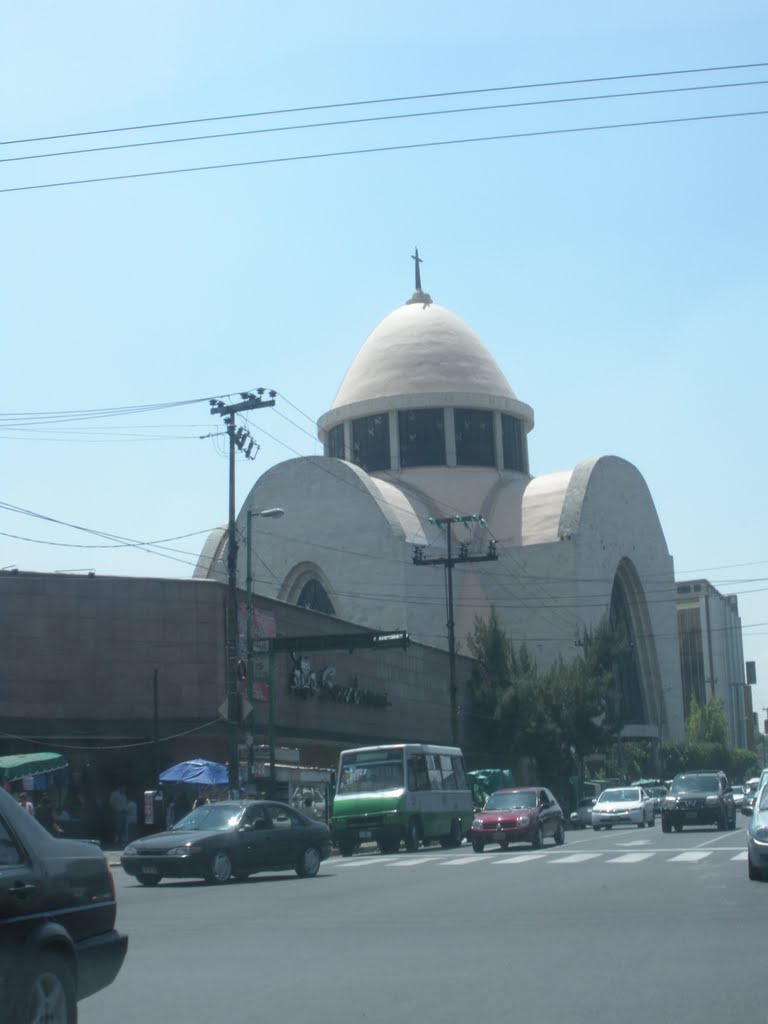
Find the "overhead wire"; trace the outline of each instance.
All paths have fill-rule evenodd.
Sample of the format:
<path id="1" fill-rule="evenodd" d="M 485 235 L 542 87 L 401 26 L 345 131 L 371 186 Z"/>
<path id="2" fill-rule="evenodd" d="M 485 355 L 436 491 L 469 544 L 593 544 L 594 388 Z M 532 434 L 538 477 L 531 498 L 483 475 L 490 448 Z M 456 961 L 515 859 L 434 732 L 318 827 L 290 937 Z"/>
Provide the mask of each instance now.
<path id="1" fill-rule="evenodd" d="M 755 110 L 645 120 L 498 134 L 470 137 L 344 149 L 325 152 L 309 153 L 200 165 L 54 181 L 0 188 L 0 194 L 15 193 L 90 184 L 142 179 L 219 170 L 293 163 L 335 158 L 483 143 L 624 129 L 723 120 L 768 115 L 768 109 Z"/>
<path id="2" fill-rule="evenodd" d="M 768 67 L 768 62 L 749 63 L 659 71 L 529 83 L 436 92 L 308 105 L 232 114 L 105 128 L 51 135 L 0 141 L 0 145 L 17 145 L 107 134 L 158 129 L 231 120 L 313 112 L 317 111 L 466 96 L 512 91 L 580 85 L 608 82 L 754 69 Z"/>
<path id="3" fill-rule="evenodd" d="M 5 157 L 0 157 L 0 164 L 5 164 L 73 156 L 78 156 L 170 145 L 300 131 L 324 128 L 357 126 L 369 124 L 462 114 L 469 114 L 543 106 L 688 93 L 766 85 L 768 80 L 752 80 L 741 82 L 715 83 L 685 86 L 654 90 L 638 90 L 628 92 L 528 100 L 509 103 L 378 115 L 370 117 L 274 126 L 208 134 L 120 143 L 109 145 Z"/>

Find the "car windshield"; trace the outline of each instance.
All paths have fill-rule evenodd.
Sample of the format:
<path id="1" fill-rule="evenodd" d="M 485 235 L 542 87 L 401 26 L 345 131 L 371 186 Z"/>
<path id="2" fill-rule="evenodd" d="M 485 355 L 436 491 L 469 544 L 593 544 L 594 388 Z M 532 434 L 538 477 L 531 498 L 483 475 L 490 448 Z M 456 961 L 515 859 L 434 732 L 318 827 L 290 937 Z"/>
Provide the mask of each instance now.
<path id="1" fill-rule="evenodd" d="M 536 792 L 529 792 L 507 793 L 496 793 L 491 795 L 484 806 L 484 810 L 504 810 L 526 808 L 534 808 L 536 805 Z"/>
<path id="2" fill-rule="evenodd" d="M 173 826 L 172 831 L 223 831 L 236 826 L 245 808 L 240 805 L 214 803 L 202 806 L 192 811 Z"/>
<path id="3" fill-rule="evenodd" d="M 605 790 L 598 799 L 598 803 L 633 802 L 638 802 L 640 799 L 640 790 L 636 788 L 630 788 L 626 789 L 621 789 Z"/>
<path id="4" fill-rule="evenodd" d="M 671 789 L 671 793 L 683 793 L 687 792 L 702 793 L 717 793 L 719 789 L 719 780 L 717 775 L 711 775 L 704 774 L 700 775 L 683 775 L 676 777 L 673 781 Z"/>
<path id="5" fill-rule="evenodd" d="M 733 795 L 740 795 L 744 793 L 744 787 L 740 785 L 736 785 L 732 787 Z"/>
<path id="6" fill-rule="evenodd" d="M 762 788 L 759 805 L 759 811 L 764 811 L 768 810 L 768 784 Z"/>

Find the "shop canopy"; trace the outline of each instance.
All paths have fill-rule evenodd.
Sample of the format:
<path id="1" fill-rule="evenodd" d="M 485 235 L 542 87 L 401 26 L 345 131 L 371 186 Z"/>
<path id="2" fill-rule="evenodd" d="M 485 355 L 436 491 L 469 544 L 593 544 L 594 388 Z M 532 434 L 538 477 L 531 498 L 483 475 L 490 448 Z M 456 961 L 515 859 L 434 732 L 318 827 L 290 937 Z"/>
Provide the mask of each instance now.
<path id="1" fill-rule="evenodd" d="M 61 754 L 50 752 L 20 754 L 0 757 L 0 781 L 8 782 L 59 770 L 67 767 L 67 761 Z"/>

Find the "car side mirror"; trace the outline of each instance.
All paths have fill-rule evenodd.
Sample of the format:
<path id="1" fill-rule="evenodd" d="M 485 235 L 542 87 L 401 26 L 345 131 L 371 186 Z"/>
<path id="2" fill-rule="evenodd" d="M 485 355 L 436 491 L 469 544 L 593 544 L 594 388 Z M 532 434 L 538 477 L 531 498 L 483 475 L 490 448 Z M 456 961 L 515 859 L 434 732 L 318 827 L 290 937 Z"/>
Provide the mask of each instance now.
<path id="1" fill-rule="evenodd" d="M 746 816 L 753 816 L 753 807 L 748 805 L 743 805 L 741 809 L 741 813 Z"/>

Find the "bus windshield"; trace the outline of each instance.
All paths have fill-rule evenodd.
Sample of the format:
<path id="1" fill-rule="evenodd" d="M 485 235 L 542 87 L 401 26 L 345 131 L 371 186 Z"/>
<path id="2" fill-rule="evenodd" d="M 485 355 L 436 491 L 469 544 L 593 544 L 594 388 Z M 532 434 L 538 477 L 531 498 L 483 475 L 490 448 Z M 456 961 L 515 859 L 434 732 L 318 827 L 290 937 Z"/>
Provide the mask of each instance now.
<path id="1" fill-rule="evenodd" d="M 362 760 L 359 755 L 349 759 L 342 758 L 340 773 L 337 789 L 338 794 L 367 793 L 398 789 L 402 789 L 404 785 L 403 760 L 401 752 L 398 759 L 379 755 L 375 760 Z"/>

